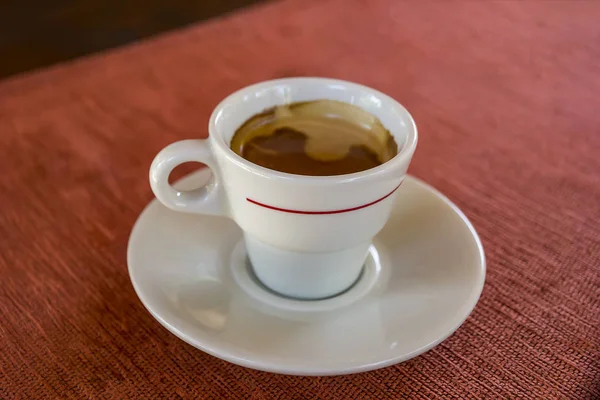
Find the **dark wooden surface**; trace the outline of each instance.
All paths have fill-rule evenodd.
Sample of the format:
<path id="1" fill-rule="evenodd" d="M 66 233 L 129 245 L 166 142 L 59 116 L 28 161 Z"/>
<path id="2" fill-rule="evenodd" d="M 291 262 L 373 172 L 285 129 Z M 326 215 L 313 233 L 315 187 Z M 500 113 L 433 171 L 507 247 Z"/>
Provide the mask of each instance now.
<path id="1" fill-rule="evenodd" d="M 223 14 L 264 0 L 105 0 L 29 0 L 25 1 L 9 0 L 0 2 L 0 78 L 114 47 L 122 45 L 166 31 Z"/>
<path id="2" fill-rule="evenodd" d="M 598 106 L 600 87 L 600 1 L 508 1 L 284 0 L 245 10 L 119 50 L 0 82 L 0 399 L 410 399 L 600 399 L 600 114 Z M 409 109 L 419 127 L 419 144 L 409 171 L 443 192 L 464 211 L 480 234 L 487 256 L 487 282 L 477 308 L 457 332 L 434 349 L 408 362 L 363 374 L 333 377 L 294 377 L 258 372 L 224 362 L 184 343 L 161 326 L 141 305 L 129 280 L 126 262 L 127 239 L 136 218 L 153 197 L 148 182 L 148 168 L 157 151 L 172 141 L 205 136 L 208 118 L 215 105 L 230 92 L 251 83 L 290 74 L 330 76 L 360 82 L 390 94 Z"/>

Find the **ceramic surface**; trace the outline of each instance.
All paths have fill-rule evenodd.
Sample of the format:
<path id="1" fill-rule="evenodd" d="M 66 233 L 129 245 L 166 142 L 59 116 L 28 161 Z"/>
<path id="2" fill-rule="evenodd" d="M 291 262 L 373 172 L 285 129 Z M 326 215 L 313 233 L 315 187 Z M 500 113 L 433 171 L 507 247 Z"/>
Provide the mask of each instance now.
<path id="1" fill-rule="evenodd" d="M 407 176 L 395 202 L 390 219 L 384 228 L 375 238 L 364 268 L 357 282 L 345 293 L 325 300 L 311 301 L 284 298 L 262 286 L 248 266 L 241 229 L 229 218 L 188 214 L 171 211 L 155 200 L 141 214 L 131 234 L 128 250 L 129 271 L 133 285 L 142 302 L 154 317 L 171 332 L 188 343 L 212 355 L 243 366 L 272 372 L 301 375 L 336 375 L 372 370 L 407 360 L 429 350 L 453 333 L 473 310 L 483 288 L 485 275 L 485 259 L 480 241 L 473 227 L 456 206 L 434 189 L 413 177 Z M 185 189 L 202 186 L 211 176 L 207 171 L 201 171 L 185 178 L 178 186 Z"/>
<path id="2" fill-rule="evenodd" d="M 151 187 L 158 200 L 171 209 L 184 212 L 225 216 L 234 220 L 244 233 L 245 248 L 255 267 L 255 273 L 265 285 L 282 294 L 307 299 L 318 299 L 338 294 L 355 282 L 369 253 L 373 237 L 382 229 L 389 217 L 397 193 L 403 190 L 401 185 L 417 144 L 417 128 L 408 111 L 394 99 L 374 89 L 354 83 L 335 79 L 302 77 L 266 81 L 240 89 L 226 98 L 214 109 L 208 125 L 209 138 L 185 140 L 170 144 L 155 157 L 149 173 Z M 399 147 L 398 154 L 379 166 L 351 174 L 332 176 L 315 176 L 293 175 L 265 168 L 242 158 L 230 149 L 231 139 L 238 127 L 253 116 L 277 105 L 319 99 L 329 99 L 352 104 L 377 117 L 391 133 Z M 213 175 L 208 184 L 193 191 L 179 191 L 169 185 L 168 176 L 177 165 L 192 161 L 201 162 L 209 167 Z"/>

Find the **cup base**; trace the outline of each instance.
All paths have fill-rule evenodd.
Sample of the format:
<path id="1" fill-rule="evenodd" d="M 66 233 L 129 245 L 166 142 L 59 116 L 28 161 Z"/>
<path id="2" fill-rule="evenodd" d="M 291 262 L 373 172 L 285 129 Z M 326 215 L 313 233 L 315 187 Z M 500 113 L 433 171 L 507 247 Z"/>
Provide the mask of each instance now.
<path id="1" fill-rule="evenodd" d="M 290 296 L 283 293 L 280 293 L 270 288 L 260 280 L 256 273 L 252 264 L 249 258 L 247 258 L 247 272 L 250 278 L 257 286 L 263 290 L 267 291 L 276 296 L 286 299 L 305 302 L 317 301 L 321 301 L 331 299 L 343 295 L 348 292 L 352 290 L 362 279 L 364 274 L 365 266 L 360 270 L 359 275 L 355 281 L 348 287 L 344 289 L 338 293 L 333 294 L 326 297 L 318 298 L 306 298 Z"/>
<path id="2" fill-rule="evenodd" d="M 245 243 L 248 255 L 254 273 L 260 282 L 273 291 L 287 297 L 306 300 L 314 300 L 328 298 L 339 294 L 347 290 L 357 281 L 366 260 L 371 242 L 363 243 L 357 246 L 337 251 L 313 253 L 284 250 L 264 243 L 249 235 L 245 235 Z"/>
<path id="3" fill-rule="evenodd" d="M 387 251 L 379 251 L 377 244 L 370 245 L 367 258 L 359 273 L 358 277 L 347 289 L 328 297 L 316 299 L 308 299 L 288 296 L 275 291 L 265 285 L 255 273 L 247 253 L 244 240 L 240 240 L 233 248 L 229 262 L 230 271 L 238 287 L 251 298 L 257 301 L 265 312 L 278 314 L 278 312 L 291 313 L 299 313 L 303 315 L 320 315 L 320 313 L 334 310 L 348 306 L 364 298 L 377 287 L 380 289 L 385 288 L 389 273 L 382 265 L 389 264 L 389 256 Z"/>

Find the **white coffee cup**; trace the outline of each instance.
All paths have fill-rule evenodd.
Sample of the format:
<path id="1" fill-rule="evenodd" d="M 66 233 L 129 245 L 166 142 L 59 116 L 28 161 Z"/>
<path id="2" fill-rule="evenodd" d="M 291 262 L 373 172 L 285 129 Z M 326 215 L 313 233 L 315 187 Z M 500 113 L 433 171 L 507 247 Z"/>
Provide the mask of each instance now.
<path id="1" fill-rule="evenodd" d="M 321 78 L 287 78 L 259 83 L 242 89 L 230 95 L 215 108 L 209 122 L 209 138 L 185 140 L 169 145 L 156 156 L 150 170 L 151 187 L 158 200 L 171 209 L 184 212 L 225 216 L 233 219 L 243 231 L 246 249 L 255 274 L 262 283 L 274 291 L 287 296 L 305 299 L 318 299 L 335 295 L 349 288 L 359 277 L 373 238 L 385 225 L 417 144 L 417 131 L 414 121 L 406 109 L 390 97 L 373 89 L 350 82 Z M 230 140 L 239 126 L 253 116 L 273 106 L 317 99 L 337 100 L 355 105 L 376 116 L 394 137 L 400 151 L 395 157 L 378 167 L 352 174 L 333 176 L 307 176 L 290 174 L 268 169 L 245 160 L 230 149 Z M 212 172 L 212 179 L 205 187 L 188 192 L 178 191 L 168 183 L 169 174 L 177 165 L 193 161 L 205 163 Z"/>

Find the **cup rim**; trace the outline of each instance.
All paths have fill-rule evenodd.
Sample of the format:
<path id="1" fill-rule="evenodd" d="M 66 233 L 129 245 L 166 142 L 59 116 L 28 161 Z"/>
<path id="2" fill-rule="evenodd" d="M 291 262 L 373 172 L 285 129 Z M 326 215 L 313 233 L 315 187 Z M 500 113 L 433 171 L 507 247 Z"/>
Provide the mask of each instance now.
<path id="1" fill-rule="evenodd" d="M 361 84 L 343 80 L 320 77 L 290 77 L 259 82 L 242 88 L 230 94 L 219 103 L 212 112 L 209 122 L 209 138 L 212 146 L 216 146 L 231 162 L 251 172 L 265 177 L 302 183 L 321 184 L 330 184 L 352 182 L 380 176 L 391 170 L 396 166 L 410 161 L 418 141 L 418 133 L 416 125 L 412 116 L 404 106 L 390 96 L 377 90 Z M 349 174 L 321 176 L 316 176 L 293 174 L 270 169 L 251 162 L 240 156 L 232 150 L 221 135 L 215 136 L 217 121 L 224 108 L 230 103 L 237 100 L 250 92 L 254 92 L 275 86 L 289 84 L 299 85 L 303 83 L 317 83 L 325 85 L 340 85 L 363 91 L 376 96 L 392 106 L 407 117 L 408 133 L 406 143 L 398 153 L 391 159 L 373 168 Z"/>

